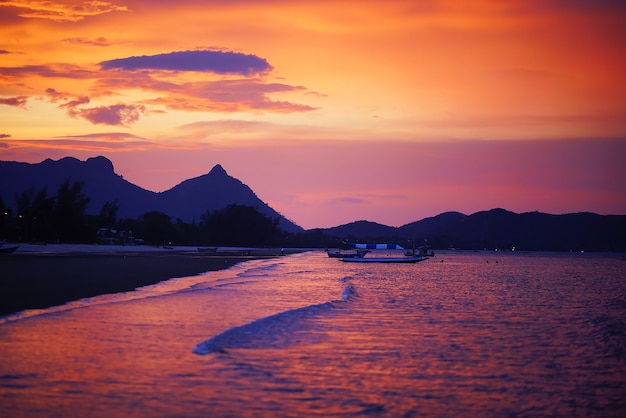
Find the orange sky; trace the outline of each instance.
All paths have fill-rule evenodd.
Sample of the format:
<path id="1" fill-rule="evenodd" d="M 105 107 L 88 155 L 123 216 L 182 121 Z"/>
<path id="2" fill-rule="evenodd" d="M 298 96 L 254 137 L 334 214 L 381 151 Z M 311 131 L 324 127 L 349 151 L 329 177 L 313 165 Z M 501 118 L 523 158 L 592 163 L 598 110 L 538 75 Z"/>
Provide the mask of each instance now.
<path id="1" fill-rule="evenodd" d="M 448 210 L 470 213 L 499 206 L 514 211 L 626 213 L 626 53 L 626 4 L 616 0 L 587 1 L 579 0 L 373 1 L 112 1 L 0 1 L 0 159 L 37 162 L 46 158 L 107 156 L 126 179 L 149 190 L 163 191 L 185 179 L 205 174 L 217 163 L 252 188 L 263 201 L 305 228 L 326 227 L 361 219 L 397 226 Z"/>

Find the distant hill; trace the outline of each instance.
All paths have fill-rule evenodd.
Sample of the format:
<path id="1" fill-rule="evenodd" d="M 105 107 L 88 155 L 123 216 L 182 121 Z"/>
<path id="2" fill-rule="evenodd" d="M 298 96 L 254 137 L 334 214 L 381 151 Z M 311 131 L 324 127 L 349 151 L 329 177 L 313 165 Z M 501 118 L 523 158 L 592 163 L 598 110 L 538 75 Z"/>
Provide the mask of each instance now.
<path id="1" fill-rule="evenodd" d="M 426 243 L 435 248 L 444 249 L 448 248 L 481 250 L 485 249 L 561 251 L 626 251 L 626 215 L 601 215 L 590 213 L 576 213 L 560 215 L 554 215 L 536 212 L 518 214 L 502 209 L 494 209 L 467 215 L 456 212 L 448 212 L 395 228 L 369 222 L 361 221 L 326 229 L 320 229 L 324 233 L 342 239 L 365 241 L 383 240 L 397 242 L 411 240 L 418 245 Z"/>
<path id="2" fill-rule="evenodd" d="M 350 237 L 354 237 L 362 240 L 373 239 L 393 238 L 393 237 L 398 236 L 397 228 L 392 227 L 368 221 L 361 220 L 335 227 L 320 230 L 325 233 L 332 236 L 349 238 Z"/>
<path id="3" fill-rule="evenodd" d="M 210 172 L 202 176 L 187 180 L 165 192 L 157 193 L 143 189 L 127 181 L 114 172 L 113 164 L 107 158 L 99 156 L 82 161 L 69 157 L 56 161 L 49 159 L 37 164 L 0 161 L 0 194 L 6 205 L 15 206 L 15 195 L 34 187 L 35 193 L 46 187 L 48 196 L 54 196 L 62 183 L 69 178 L 73 182 L 84 181 L 83 193 L 91 199 L 87 210 L 88 214 L 98 214 L 105 203 L 117 200 L 119 204 L 118 218 L 136 218 L 149 211 L 157 211 L 165 213 L 171 217 L 174 223 L 178 218 L 185 222 L 198 221 L 204 212 L 222 209 L 230 204 L 249 205 L 273 219 L 278 218 L 280 228 L 289 232 L 301 232 L 302 228 L 285 218 L 258 198 L 251 189 L 240 181 L 228 175 L 220 165 L 216 165 Z"/>
<path id="4" fill-rule="evenodd" d="M 322 234 L 333 239 L 325 241 L 357 240 L 363 242 L 414 242 L 419 245 L 426 243 L 437 249 L 451 248 L 464 249 L 540 250 L 555 251 L 626 251 L 626 215 L 601 215 L 590 213 L 577 213 L 558 215 L 535 212 L 517 214 L 503 209 L 493 209 L 468 215 L 457 212 L 447 212 L 398 227 L 391 227 L 363 220 L 330 228 L 309 230 L 310 235 Z M 85 182 L 83 191 L 91 200 L 86 213 L 98 214 L 105 203 L 117 200 L 119 204 L 118 217 L 134 219 L 149 211 L 158 211 L 168 214 L 174 223 L 178 218 L 185 222 L 199 221 L 203 213 L 224 208 L 230 204 L 249 205 L 273 219 L 279 218 L 279 227 L 284 231 L 296 233 L 305 231 L 260 200 L 248 186 L 227 174 L 223 167 L 216 165 L 207 174 L 184 181 L 171 189 L 160 193 L 145 190 L 125 180 L 115 173 L 112 162 L 101 156 L 82 161 L 68 157 L 57 161 L 49 159 L 37 164 L 0 161 L 0 196 L 8 206 L 15 206 L 15 195 L 32 188 L 37 192 L 46 186 L 48 196 L 54 196 L 62 183 L 68 179 Z"/>

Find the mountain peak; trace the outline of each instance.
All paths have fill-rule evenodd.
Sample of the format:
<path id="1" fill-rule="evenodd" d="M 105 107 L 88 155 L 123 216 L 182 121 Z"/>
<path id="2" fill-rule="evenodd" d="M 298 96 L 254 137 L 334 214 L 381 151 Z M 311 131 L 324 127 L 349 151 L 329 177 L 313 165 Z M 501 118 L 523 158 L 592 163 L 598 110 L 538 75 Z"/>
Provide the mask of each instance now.
<path id="1" fill-rule="evenodd" d="M 40 165 L 45 167 L 52 168 L 56 166 L 60 166 L 70 170 L 79 169 L 85 169 L 93 171 L 112 172 L 114 171 L 113 163 L 110 160 L 103 156 L 92 157 L 84 161 L 78 159 L 70 156 L 65 156 L 56 161 L 50 158 L 48 158 L 41 162 Z"/>
<path id="2" fill-rule="evenodd" d="M 39 164 L 43 165 L 41 166 L 51 167 L 61 165 L 76 165 L 81 163 L 81 161 L 76 158 L 68 156 L 64 157 L 63 157 L 58 160 L 54 160 L 50 158 L 47 158 Z"/>
<path id="3" fill-rule="evenodd" d="M 96 156 L 98 157 L 89 158 L 85 161 L 87 165 L 96 169 L 113 172 L 114 170 L 113 164 L 110 160 L 105 157 L 101 156 Z"/>
<path id="4" fill-rule="evenodd" d="M 217 176 L 215 175 L 224 176 L 228 176 L 227 172 L 225 170 L 220 164 L 216 164 L 211 170 L 209 173 L 210 175 Z"/>
<path id="5" fill-rule="evenodd" d="M 5 202 L 13 201 L 16 195 L 30 189 L 37 191 L 45 188 L 53 194 L 67 179 L 84 184 L 83 193 L 90 198 L 86 213 L 95 216 L 107 202 L 119 202 L 118 217 L 123 218 L 135 219 L 147 212 L 154 211 L 165 213 L 173 219 L 180 219 L 184 222 L 192 222 L 208 212 L 213 212 L 232 204 L 243 205 L 254 207 L 271 218 L 279 220 L 281 229 L 291 232 L 301 232 L 302 228 L 287 219 L 258 198 L 249 187 L 227 173 L 221 165 L 215 165 L 208 174 L 184 181 L 170 190 L 159 193 L 147 191 L 125 180 L 119 175 L 115 174 L 113 164 L 107 157 L 98 156 L 82 161 L 73 157 L 66 157 L 56 161 L 49 159 L 37 164 L 0 161 L 0 179 L 8 178 L 12 181 L 0 182 L 0 199 Z"/>

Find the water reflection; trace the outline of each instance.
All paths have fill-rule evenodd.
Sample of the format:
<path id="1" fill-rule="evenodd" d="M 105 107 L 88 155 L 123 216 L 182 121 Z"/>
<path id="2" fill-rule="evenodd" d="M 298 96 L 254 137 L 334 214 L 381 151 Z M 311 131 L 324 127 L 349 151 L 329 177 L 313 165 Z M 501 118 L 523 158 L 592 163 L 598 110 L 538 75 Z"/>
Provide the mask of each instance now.
<path id="1" fill-rule="evenodd" d="M 626 407 L 626 324 L 626 291 L 624 263 L 609 257 L 572 257 L 560 255 L 522 255 L 464 254 L 446 254 L 444 264 L 439 259 L 410 266 L 357 266 L 331 261 L 322 254 L 306 253 L 276 261 L 254 261 L 195 285 L 193 289 L 167 295 L 85 307 L 0 325 L 0 406 L 10 416 L 111 416 L 262 416 L 371 415 L 387 416 L 620 415 Z M 235 337 L 221 342 L 225 350 L 200 356 L 191 351 L 196 345 L 231 328 Z M 342 297 L 347 287 L 354 290 L 347 298 Z"/>

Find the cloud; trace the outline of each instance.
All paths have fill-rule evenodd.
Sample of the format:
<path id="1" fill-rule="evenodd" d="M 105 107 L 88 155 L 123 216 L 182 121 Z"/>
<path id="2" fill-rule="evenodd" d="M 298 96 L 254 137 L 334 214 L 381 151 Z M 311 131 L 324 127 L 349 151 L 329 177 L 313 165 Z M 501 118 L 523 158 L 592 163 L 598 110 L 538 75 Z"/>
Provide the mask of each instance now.
<path id="1" fill-rule="evenodd" d="M 0 134 L 0 139 L 10 138 L 12 136 L 9 134 Z"/>
<path id="2" fill-rule="evenodd" d="M 90 39 L 78 37 L 73 38 L 69 38 L 62 40 L 69 43 L 91 46 L 97 46 L 104 47 L 113 45 L 105 38 L 101 37 L 94 39 Z"/>
<path id="3" fill-rule="evenodd" d="M 90 101 L 89 97 L 84 96 L 78 98 L 74 100 L 71 100 L 67 102 L 60 105 L 59 104 L 59 108 L 67 108 L 69 112 L 70 111 L 81 105 L 88 104 Z"/>
<path id="4" fill-rule="evenodd" d="M 52 103 L 56 103 L 60 101 L 66 101 L 70 99 L 68 99 L 68 95 L 69 94 L 60 92 L 55 89 L 51 88 L 47 88 L 45 92 L 49 99 Z"/>
<path id="5" fill-rule="evenodd" d="M 89 121 L 94 124 L 104 124 L 118 126 L 127 126 L 137 121 L 142 113 L 146 113 L 146 107 L 142 105 L 127 104 L 119 104 L 107 106 L 101 106 L 90 108 L 79 108 L 91 102 L 88 96 L 73 96 L 72 94 L 60 92 L 52 88 L 47 88 L 46 94 L 52 103 L 60 103 L 58 107 L 67 111 L 69 115 L 76 118 L 81 117 Z"/>
<path id="6" fill-rule="evenodd" d="M 331 203 L 341 205 L 341 204 L 360 205 L 367 203 L 367 201 L 363 199 L 359 198 L 351 197 L 341 197 L 339 198 L 331 199 Z"/>
<path id="7" fill-rule="evenodd" d="M 622 13 L 626 12 L 626 4 L 621 0 L 597 0 L 593 1 L 581 0 L 548 0 L 539 2 L 521 2 L 515 7 L 536 12 L 541 10 L 571 13 L 572 11 L 586 13 Z"/>
<path id="8" fill-rule="evenodd" d="M 0 104 L 24 108 L 26 108 L 26 106 L 28 98 L 27 96 L 16 96 L 18 97 L 0 98 Z"/>
<path id="9" fill-rule="evenodd" d="M 162 106 L 170 110 L 174 110 L 194 112 L 219 112 L 226 113 L 253 110 L 267 111 L 277 113 L 303 112 L 317 110 L 313 107 L 284 101 L 272 100 L 268 95 L 277 93 L 306 92 L 306 88 L 302 86 L 292 86 L 282 83 L 268 83 L 259 78 L 242 78 L 206 81 L 184 81 L 184 74 L 173 77 L 166 72 L 156 70 L 152 72 L 140 71 L 119 71 L 111 70 L 102 72 L 95 85 L 94 91 L 114 91 L 124 89 L 139 89 L 157 94 L 160 96 L 142 100 L 140 104 L 155 106 Z"/>
<path id="10" fill-rule="evenodd" d="M 259 80 L 238 79 L 240 80 L 223 80 L 203 82 L 184 83 L 173 88 L 162 89 L 154 85 L 158 90 L 168 94 L 159 98 L 143 101 L 147 104 L 162 105 L 172 110 L 193 111 L 226 112 L 235 112 L 251 110 L 262 110 L 280 113 L 302 112 L 315 110 L 316 108 L 306 105 L 297 104 L 285 101 L 274 101 L 269 98 L 267 94 L 301 91 L 307 89 L 299 86 L 291 86 L 279 83 L 264 83 Z"/>
<path id="11" fill-rule="evenodd" d="M 76 65 L 70 64 L 54 64 L 50 65 L 30 65 L 15 67 L 0 67 L 0 75 L 9 78 L 17 78 L 24 79 L 30 77 L 59 78 L 76 79 L 88 79 L 97 77 L 97 73 Z"/>
<path id="12" fill-rule="evenodd" d="M 85 18 L 115 11 L 128 11 L 127 6 L 119 6 L 110 2 L 99 0 L 87 0 L 82 2 L 68 1 L 57 1 L 18 0 L 10 1 L 0 2 L 0 6 L 11 7 L 19 9 L 18 16 L 25 18 L 46 19 L 61 22 L 67 21 L 76 22 L 85 19 Z"/>
<path id="13" fill-rule="evenodd" d="M 265 59 L 252 55 L 223 51 L 180 51 L 150 56 L 136 56 L 111 60 L 100 63 L 102 69 L 106 70 L 115 69 L 129 70 L 130 71 L 144 69 L 181 71 L 209 72 L 219 74 L 235 74 L 249 76 L 265 73 L 273 69 Z"/>
<path id="14" fill-rule="evenodd" d="M 92 150 L 125 151 L 144 150 L 159 146 L 156 143 L 143 137 L 128 133 L 118 132 L 100 132 L 90 134 L 65 136 L 52 140 L 53 143 L 62 146 L 66 146 L 83 150 Z"/>
<path id="15" fill-rule="evenodd" d="M 74 152 L 79 151 L 84 151 L 92 153 L 99 152 L 138 151 L 143 151 L 154 148 L 160 145 L 142 137 L 126 133 L 114 132 L 106 132 L 81 135 L 57 137 L 54 139 L 38 139 L 29 140 L 25 139 L 15 140 L 7 140 L 4 142 L 0 142 L 0 147 L 13 150 L 43 150 L 65 152 L 70 151 Z"/>
<path id="16" fill-rule="evenodd" d="M 246 132 L 252 129 L 267 129 L 273 125 L 269 122 L 253 121 L 245 120 L 223 119 L 224 120 L 206 121 L 194 122 L 180 126 L 180 129 L 187 130 L 201 130 L 214 133 L 233 132 Z"/>
<path id="17" fill-rule="evenodd" d="M 97 133 L 74 135 L 67 135 L 56 138 L 62 138 L 71 140 L 80 139 L 96 139 L 109 142 L 113 142 L 117 143 L 122 142 L 127 142 L 128 140 L 139 141 L 144 141 L 147 143 L 151 143 L 143 137 L 136 135 L 124 132 L 95 132 Z"/>
<path id="18" fill-rule="evenodd" d="M 178 127 L 180 132 L 172 135 L 162 137 L 179 141 L 181 138 L 190 138 L 220 140 L 231 138 L 237 138 L 240 143 L 252 140 L 257 142 L 260 138 L 264 143 L 283 150 L 292 146 L 298 147 L 305 142 L 311 142 L 318 143 L 321 138 L 333 138 L 346 137 L 345 127 L 321 126 L 306 124 L 286 124 L 255 120 L 233 119 L 221 119 L 208 121 L 200 121 L 182 125 Z M 297 142 L 289 142 L 294 138 L 298 138 Z M 290 141 L 284 142 L 280 139 L 289 139 Z M 344 153 L 340 150 L 339 154 Z"/>
<path id="19" fill-rule="evenodd" d="M 118 105 L 104 106 L 100 106 L 92 108 L 73 110 L 69 114 L 73 116 L 79 116 L 86 119 L 94 124 L 103 124 L 110 125 L 127 126 L 135 122 L 139 119 L 140 114 L 146 112 L 146 108 L 141 105 L 134 105 L 116 104 Z"/>
<path id="20" fill-rule="evenodd" d="M 30 65 L 14 67 L 0 67 L 0 77 L 10 84 L 23 87 L 30 78 L 70 80 L 80 80 L 90 84 L 79 93 L 58 91 L 51 87 L 45 90 L 45 96 L 73 117 L 83 117 L 91 122 L 125 126 L 137 121 L 141 114 L 146 112 L 157 113 L 166 110 L 193 112 L 217 112 L 224 113 L 254 111 L 264 111 L 278 113 L 308 112 L 318 108 L 270 97 L 274 95 L 295 92 L 306 94 L 307 88 L 276 82 L 268 82 L 263 78 L 272 68 L 265 60 L 256 56 L 230 52 L 212 51 L 187 51 L 144 57 L 134 57 L 102 62 L 100 71 L 94 71 L 90 68 L 66 63 L 53 63 L 42 65 Z M 102 99 L 126 90 L 142 91 L 150 94 L 131 103 L 108 103 L 104 106 L 88 109 L 82 108 L 95 99 Z M 198 71 L 206 73 L 207 80 L 198 80 Z"/>

